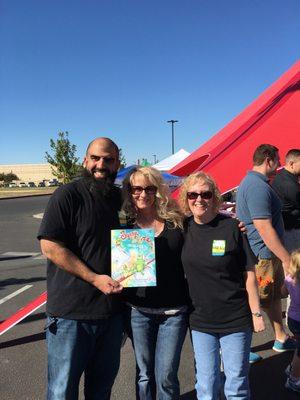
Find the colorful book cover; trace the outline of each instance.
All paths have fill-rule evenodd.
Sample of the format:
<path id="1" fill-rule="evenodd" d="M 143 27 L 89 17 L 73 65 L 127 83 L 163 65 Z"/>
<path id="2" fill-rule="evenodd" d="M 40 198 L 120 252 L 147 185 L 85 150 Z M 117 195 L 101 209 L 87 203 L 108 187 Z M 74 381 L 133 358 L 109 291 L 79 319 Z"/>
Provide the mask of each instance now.
<path id="1" fill-rule="evenodd" d="M 154 229 L 120 229 L 120 230 L 111 230 L 111 272 L 112 278 L 120 282 L 125 287 L 143 287 L 156 286 L 156 269 L 155 254 L 154 233 Z"/>

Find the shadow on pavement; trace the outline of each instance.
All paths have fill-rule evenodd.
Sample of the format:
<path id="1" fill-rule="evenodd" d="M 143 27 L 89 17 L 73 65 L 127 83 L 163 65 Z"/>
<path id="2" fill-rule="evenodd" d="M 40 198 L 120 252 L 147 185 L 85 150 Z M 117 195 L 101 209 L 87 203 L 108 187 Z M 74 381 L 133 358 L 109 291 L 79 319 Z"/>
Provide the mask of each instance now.
<path id="1" fill-rule="evenodd" d="M 251 366 L 250 371 L 250 379 L 251 395 L 253 400 L 299 400 L 299 394 L 289 391 L 284 387 L 286 380 L 285 369 L 292 359 L 293 353 L 291 352 L 284 352 L 286 353 L 275 354 Z"/>
<path id="2" fill-rule="evenodd" d="M 25 318 L 25 319 L 19 322 L 19 325 L 28 323 L 29 322 L 37 321 L 42 319 L 46 319 L 46 315 L 45 312 L 40 312 L 42 313 L 37 313 L 29 316 Z"/>
<path id="3" fill-rule="evenodd" d="M 35 282 L 41 281 L 45 281 L 47 279 L 44 277 L 37 277 L 33 278 L 29 278 L 27 279 L 21 278 L 23 279 L 11 278 L 7 279 L 0 282 L 0 288 L 2 288 L 9 285 L 14 285 L 30 283 Z"/>
<path id="4" fill-rule="evenodd" d="M 0 344 L 0 349 L 16 346 L 39 341 L 44 340 L 46 336 L 44 331 L 40 333 L 31 335 L 16 339 L 11 340 L 1 343 Z"/>
<path id="5" fill-rule="evenodd" d="M 192 391 L 185 393 L 180 396 L 180 400 L 197 400 L 196 393 L 195 389 L 194 391 L 193 389 Z"/>
<path id="6" fill-rule="evenodd" d="M 265 343 L 259 344 L 261 345 L 253 346 L 251 349 L 251 351 L 256 353 L 257 352 L 264 351 L 272 349 L 274 342 L 274 340 L 270 340 L 272 341 L 269 341 Z"/>
<path id="7" fill-rule="evenodd" d="M 3 261 L 13 260 L 20 259 L 29 258 L 33 256 L 31 255 L 21 255 L 19 256 L 0 256 L 0 262 Z"/>

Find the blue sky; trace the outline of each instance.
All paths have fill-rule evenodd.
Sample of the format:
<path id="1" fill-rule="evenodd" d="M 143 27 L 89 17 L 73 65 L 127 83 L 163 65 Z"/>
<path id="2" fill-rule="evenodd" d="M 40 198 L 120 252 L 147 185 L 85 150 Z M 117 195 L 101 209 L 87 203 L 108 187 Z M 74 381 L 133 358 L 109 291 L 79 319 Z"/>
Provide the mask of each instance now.
<path id="1" fill-rule="evenodd" d="M 300 0 L 150 0 L 0 0 L 0 164 L 45 162 L 44 155 L 49 148 L 49 138 L 56 138 L 59 131 L 69 131 L 71 142 L 77 145 L 79 158 L 83 156 L 87 143 L 97 136 L 110 136 L 122 148 L 128 164 L 142 157 L 153 161 L 153 153 L 160 160 L 171 154 L 171 126 L 165 122 L 170 119 L 180 120 L 175 127 L 175 150 L 182 148 L 192 152 L 224 126 L 300 58 Z"/>

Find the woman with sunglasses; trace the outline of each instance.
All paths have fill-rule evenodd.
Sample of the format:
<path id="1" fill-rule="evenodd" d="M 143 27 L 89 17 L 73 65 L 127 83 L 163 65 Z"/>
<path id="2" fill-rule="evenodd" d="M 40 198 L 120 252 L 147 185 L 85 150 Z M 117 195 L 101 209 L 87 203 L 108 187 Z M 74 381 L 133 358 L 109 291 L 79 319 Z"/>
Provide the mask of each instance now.
<path id="1" fill-rule="evenodd" d="M 163 400 L 179 399 L 180 391 L 177 374 L 179 366 L 181 349 L 186 335 L 188 319 L 187 312 L 188 297 L 186 283 L 181 262 L 181 252 L 183 243 L 182 228 L 182 215 L 175 201 L 170 198 L 169 190 L 160 173 L 152 167 L 135 167 L 129 174 L 123 183 L 124 202 L 123 209 L 132 222 L 132 227 L 145 228 L 152 228 L 155 232 L 155 243 L 157 282 L 157 287 L 128 288 L 123 291 L 129 310 L 133 344 L 137 366 L 137 399 L 144 400 L 153 400 L 157 398 Z"/>
<path id="2" fill-rule="evenodd" d="M 182 261 L 188 283 L 190 296 L 192 301 L 192 311 L 190 315 L 190 326 L 196 366 L 196 384 L 197 398 L 203 400 L 214 400 L 219 399 L 220 383 L 220 349 L 226 378 L 224 390 L 227 399 L 241 399 L 245 400 L 250 398 L 248 375 L 250 346 L 253 327 L 256 332 L 265 329 L 261 313 L 254 269 L 256 259 L 249 246 L 246 236 L 241 233 L 236 220 L 220 214 L 221 196 L 216 184 L 212 178 L 203 172 L 198 172 L 187 177 L 182 186 L 180 194 L 180 201 L 183 211 L 191 217 L 186 220 Z"/>

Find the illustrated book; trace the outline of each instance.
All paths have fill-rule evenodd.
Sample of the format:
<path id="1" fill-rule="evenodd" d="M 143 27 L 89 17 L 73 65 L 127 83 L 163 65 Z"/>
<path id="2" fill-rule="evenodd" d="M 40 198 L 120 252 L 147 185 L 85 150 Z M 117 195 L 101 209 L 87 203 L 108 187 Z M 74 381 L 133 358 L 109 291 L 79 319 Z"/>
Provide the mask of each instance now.
<path id="1" fill-rule="evenodd" d="M 111 274 L 112 278 L 120 282 L 123 287 L 143 287 L 156 286 L 156 271 L 155 252 L 154 229 L 120 229 L 111 231 Z"/>

